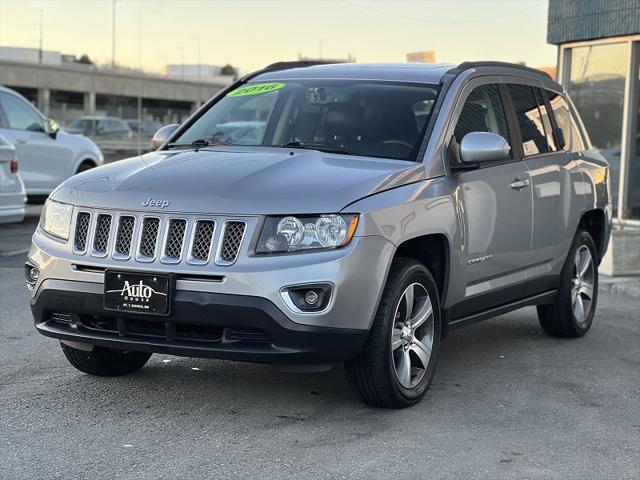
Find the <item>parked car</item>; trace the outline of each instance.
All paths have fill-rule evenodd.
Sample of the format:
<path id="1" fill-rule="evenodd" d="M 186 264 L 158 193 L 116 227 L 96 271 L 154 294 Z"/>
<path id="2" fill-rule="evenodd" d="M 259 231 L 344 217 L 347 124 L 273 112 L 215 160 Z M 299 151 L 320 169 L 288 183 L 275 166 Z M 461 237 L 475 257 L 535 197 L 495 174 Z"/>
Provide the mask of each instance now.
<path id="1" fill-rule="evenodd" d="M 151 139 L 156 132 L 162 127 L 162 124 L 156 121 L 148 120 L 128 119 L 124 120 L 132 131 L 135 137 L 137 136 Z"/>
<path id="2" fill-rule="evenodd" d="M 120 375 L 140 369 L 154 353 L 271 363 L 284 370 L 313 371 L 344 361 L 348 380 L 362 400 L 373 405 L 397 408 L 415 404 L 424 396 L 433 378 L 442 340 L 450 330 L 529 305 L 536 305 L 541 328 L 549 335 L 567 338 L 582 337 L 591 327 L 596 309 L 599 265 L 608 245 L 611 214 L 608 164 L 592 147 L 566 91 L 547 75 L 518 65 L 484 62 L 453 65 L 276 64 L 246 77 L 224 91 L 181 126 L 166 126 L 156 134 L 157 151 L 86 172 L 65 182 L 47 202 L 28 257 L 26 270 L 36 328 L 40 333 L 61 340 L 65 356 L 78 370 L 97 375 Z M 253 145 L 231 145 L 211 136 L 224 124 L 225 139 L 233 139 L 230 124 L 244 130 L 251 121 L 267 122 Z"/>
<path id="3" fill-rule="evenodd" d="M 127 123 L 123 120 L 116 117 L 100 116 L 82 116 L 74 119 L 65 127 L 65 131 L 71 134 L 82 135 L 102 140 L 129 140 L 133 138 L 133 132 Z"/>
<path id="4" fill-rule="evenodd" d="M 20 173 L 30 200 L 38 200 L 45 197 L 63 181 L 76 173 L 90 169 L 103 163 L 103 157 L 99 149 L 91 140 L 67 134 L 59 130 L 57 124 L 40 113 L 30 102 L 13 90 L 0 86 L 0 134 L 7 138 L 15 147 L 20 163 Z"/>
<path id="5" fill-rule="evenodd" d="M 24 185 L 18 173 L 18 164 L 15 147 L 8 139 L 0 135 L 0 223 L 9 223 L 22 221 L 25 215 L 25 211 L 26 193 Z"/>

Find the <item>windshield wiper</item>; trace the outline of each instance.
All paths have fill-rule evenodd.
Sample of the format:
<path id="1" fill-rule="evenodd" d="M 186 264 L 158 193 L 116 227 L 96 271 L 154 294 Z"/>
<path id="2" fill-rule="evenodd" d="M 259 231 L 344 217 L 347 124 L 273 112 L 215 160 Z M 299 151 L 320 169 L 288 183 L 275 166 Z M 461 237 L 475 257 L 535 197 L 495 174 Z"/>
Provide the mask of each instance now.
<path id="1" fill-rule="evenodd" d="M 184 147 L 189 147 L 194 148 L 196 152 L 200 149 L 209 146 L 221 145 L 228 146 L 233 145 L 230 143 L 212 139 L 208 140 L 203 139 L 199 139 L 192 142 L 177 142 L 169 143 L 165 148 Z"/>
<path id="2" fill-rule="evenodd" d="M 354 155 L 351 151 L 343 147 L 339 146 L 335 146 L 327 145 L 320 143 L 310 143 L 299 141 L 293 141 L 285 144 L 280 145 L 280 147 L 288 148 L 287 147 L 304 149 L 317 150 L 329 153 L 337 153 L 349 155 Z"/>

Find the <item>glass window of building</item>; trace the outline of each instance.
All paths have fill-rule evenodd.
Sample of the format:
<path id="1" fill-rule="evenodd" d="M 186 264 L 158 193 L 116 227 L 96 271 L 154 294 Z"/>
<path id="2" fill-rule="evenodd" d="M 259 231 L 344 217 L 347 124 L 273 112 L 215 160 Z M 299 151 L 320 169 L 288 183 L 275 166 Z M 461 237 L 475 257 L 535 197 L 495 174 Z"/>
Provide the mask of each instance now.
<path id="1" fill-rule="evenodd" d="M 568 90 L 590 136 L 592 143 L 609 162 L 611 166 L 612 184 L 612 196 L 614 211 L 617 206 L 619 180 L 625 81 L 629 67 L 630 49 L 628 43 L 613 43 L 575 47 L 571 49 Z"/>

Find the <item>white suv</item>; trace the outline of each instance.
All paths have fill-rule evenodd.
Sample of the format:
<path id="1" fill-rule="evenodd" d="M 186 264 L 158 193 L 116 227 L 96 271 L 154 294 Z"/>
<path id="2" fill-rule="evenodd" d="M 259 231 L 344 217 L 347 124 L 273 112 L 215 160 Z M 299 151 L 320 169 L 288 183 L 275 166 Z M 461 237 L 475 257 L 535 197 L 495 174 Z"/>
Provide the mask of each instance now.
<path id="1" fill-rule="evenodd" d="M 76 173 L 101 165 L 103 161 L 103 157 L 98 147 L 89 139 L 68 134 L 59 130 L 56 124 L 40 113 L 30 102 L 13 90 L 0 86 L 0 133 L 15 145 L 17 155 L 20 160 L 20 172 L 26 188 L 27 194 L 31 199 L 47 195 L 63 181 Z"/>

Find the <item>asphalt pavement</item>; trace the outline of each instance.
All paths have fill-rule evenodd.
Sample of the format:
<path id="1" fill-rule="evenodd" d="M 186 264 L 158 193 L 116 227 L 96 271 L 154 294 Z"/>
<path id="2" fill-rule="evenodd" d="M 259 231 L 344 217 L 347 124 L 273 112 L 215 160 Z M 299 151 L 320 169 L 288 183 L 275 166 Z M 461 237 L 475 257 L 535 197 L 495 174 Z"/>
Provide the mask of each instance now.
<path id="1" fill-rule="evenodd" d="M 533 307 L 452 332 L 444 343 L 433 386 L 423 401 L 413 408 L 397 411 L 375 409 L 359 403 L 350 391 L 340 365 L 329 372 L 314 374 L 289 374 L 274 372 L 269 366 L 155 355 L 146 367 L 131 376 L 103 379 L 82 374 L 68 365 L 56 341 L 41 336 L 33 329 L 23 277 L 23 252 L 7 256 L 8 244 L 23 249 L 36 223 L 33 219 L 15 228 L 0 227 L 0 287 L 0 479 L 79 478 L 132 478 L 389 479 L 640 479 L 640 299 L 601 290 L 597 316 L 591 332 L 580 340 L 553 339 L 541 333 Z"/>

